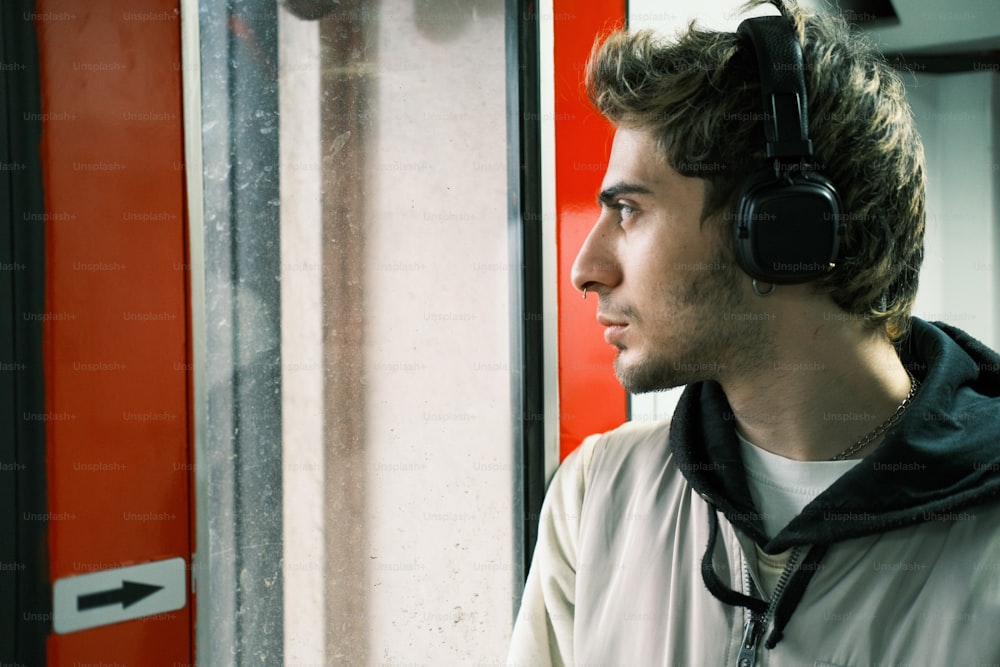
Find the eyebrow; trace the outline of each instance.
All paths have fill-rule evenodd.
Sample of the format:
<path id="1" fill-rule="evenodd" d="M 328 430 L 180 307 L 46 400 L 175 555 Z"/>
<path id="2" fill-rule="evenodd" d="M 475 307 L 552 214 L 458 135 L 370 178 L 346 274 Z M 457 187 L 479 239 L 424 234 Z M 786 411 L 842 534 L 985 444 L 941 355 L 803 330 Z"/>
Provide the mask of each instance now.
<path id="1" fill-rule="evenodd" d="M 609 206 L 613 205 L 616 198 L 625 194 L 638 194 L 651 195 L 652 191 L 648 188 L 639 184 L 622 182 L 608 187 L 601 191 L 597 198 L 598 203 L 604 206 Z"/>

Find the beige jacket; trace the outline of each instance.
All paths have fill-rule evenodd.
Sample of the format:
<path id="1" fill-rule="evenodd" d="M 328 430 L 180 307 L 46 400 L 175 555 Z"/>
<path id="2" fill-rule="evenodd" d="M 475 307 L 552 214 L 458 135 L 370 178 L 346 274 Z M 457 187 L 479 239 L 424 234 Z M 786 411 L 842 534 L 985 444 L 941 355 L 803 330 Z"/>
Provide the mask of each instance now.
<path id="1" fill-rule="evenodd" d="M 507 665 L 529 667 L 572 665 L 580 667 L 702 667 L 738 665 L 749 613 L 744 607 L 724 603 L 708 591 L 702 575 L 702 559 L 711 534 L 709 516 L 716 509 L 692 490 L 667 444 L 669 425 L 665 423 L 627 424 L 609 433 L 588 438 L 560 467 L 549 488 L 543 508 L 537 545 L 510 645 Z M 832 543 L 817 564 L 774 649 L 763 646 L 774 622 L 767 616 L 763 638 L 742 655 L 747 665 L 849 667 L 923 666 L 928 667 L 1000 665 L 1000 506 L 996 501 L 937 516 L 925 516 L 919 523 L 891 531 Z M 711 565 L 717 577 L 735 593 L 751 594 L 769 587 L 757 579 L 756 547 L 719 512 L 719 530 Z"/>

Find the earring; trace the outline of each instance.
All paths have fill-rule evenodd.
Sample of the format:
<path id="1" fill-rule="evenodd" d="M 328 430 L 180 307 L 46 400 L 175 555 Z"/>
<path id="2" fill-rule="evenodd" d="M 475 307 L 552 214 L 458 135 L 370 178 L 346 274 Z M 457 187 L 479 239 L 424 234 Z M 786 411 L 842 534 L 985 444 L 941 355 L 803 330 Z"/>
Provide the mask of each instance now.
<path id="1" fill-rule="evenodd" d="M 772 283 L 769 290 L 765 292 L 762 292 L 759 287 L 757 279 L 752 279 L 752 287 L 755 294 L 760 297 L 766 297 L 770 295 L 774 292 L 776 288 L 776 284 Z"/>

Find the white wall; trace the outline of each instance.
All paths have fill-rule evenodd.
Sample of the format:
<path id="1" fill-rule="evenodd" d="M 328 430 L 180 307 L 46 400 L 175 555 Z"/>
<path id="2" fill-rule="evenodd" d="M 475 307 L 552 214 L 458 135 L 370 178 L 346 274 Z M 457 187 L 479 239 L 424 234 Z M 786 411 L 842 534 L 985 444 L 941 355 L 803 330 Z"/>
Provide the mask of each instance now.
<path id="1" fill-rule="evenodd" d="M 453 9 L 453 14 L 439 13 L 432 31 L 413 16 L 417 2 L 384 0 L 379 7 L 379 72 L 375 95 L 367 247 L 366 357 L 368 420 L 368 531 L 370 547 L 370 658 L 373 665 L 453 665 L 492 661 L 505 654 L 511 615 L 513 486 L 509 351 L 508 274 L 508 253 L 504 21 L 502 0 L 478 3 L 476 9 L 452 3 L 423 3 Z"/>
<path id="2" fill-rule="evenodd" d="M 299 20 L 279 6 L 279 79 L 281 150 L 281 299 L 282 415 L 283 517 L 284 653 L 286 665 L 325 665 L 324 540 L 324 507 L 315 499 L 324 497 L 323 414 L 324 376 L 322 318 L 322 214 L 319 194 L 323 183 L 320 167 L 320 117 L 319 34 L 317 22 Z"/>
<path id="3" fill-rule="evenodd" d="M 995 349 L 1000 349 L 997 302 L 1000 214 L 996 207 L 1000 156 L 996 152 L 996 114 L 995 99 L 998 75 L 986 70 L 957 74 L 904 76 L 916 121 L 924 143 L 927 160 L 927 224 L 924 262 L 914 314 L 928 320 L 941 320 L 965 330 Z"/>
<path id="4" fill-rule="evenodd" d="M 506 81 L 503 1 L 492 0 L 461 9 L 446 3 L 383 0 L 377 7 L 377 48 L 367 124 L 366 173 L 360 174 L 366 195 L 364 295 L 364 381 L 356 389 L 365 407 L 365 516 L 336 517 L 324 512 L 324 431 L 323 398 L 324 373 L 337 373 L 323 362 L 322 310 L 337 312 L 336 294 L 323 303 L 320 194 L 325 182 L 320 166 L 320 38 L 316 23 L 301 21 L 281 12 L 282 171 L 282 238 L 285 665 L 340 664 L 324 642 L 339 629 L 325 627 L 326 590 L 323 541 L 336 537 L 342 520 L 363 522 L 367 560 L 365 608 L 368 665 L 415 665 L 493 664 L 507 652 L 513 590 L 513 488 L 508 305 Z M 453 12 L 414 16 L 416 8 L 452 7 Z"/>

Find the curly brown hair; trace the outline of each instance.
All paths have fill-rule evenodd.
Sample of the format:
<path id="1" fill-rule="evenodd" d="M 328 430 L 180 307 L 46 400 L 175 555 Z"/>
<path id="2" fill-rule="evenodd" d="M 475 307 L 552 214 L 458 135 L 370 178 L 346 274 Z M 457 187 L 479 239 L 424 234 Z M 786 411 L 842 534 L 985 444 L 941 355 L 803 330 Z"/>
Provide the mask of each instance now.
<path id="1" fill-rule="evenodd" d="M 817 288 L 829 294 L 839 307 L 895 340 L 907 333 L 922 260 L 925 219 L 925 174 L 923 150 L 899 75 L 862 35 L 854 33 L 840 17 L 806 13 L 790 0 L 751 0 L 745 8 L 771 3 L 791 21 L 802 46 L 810 131 L 816 162 L 840 192 L 846 229 L 836 267 L 814 281 Z M 587 92 L 597 109 L 615 124 L 652 130 L 671 166 L 679 173 L 707 180 L 703 221 L 721 212 L 720 219 L 730 220 L 744 180 L 764 163 L 764 141 L 758 73 L 750 44 L 735 33 L 700 30 L 692 23 L 676 41 L 666 41 L 650 31 L 618 31 L 596 42 L 586 72 Z"/>

